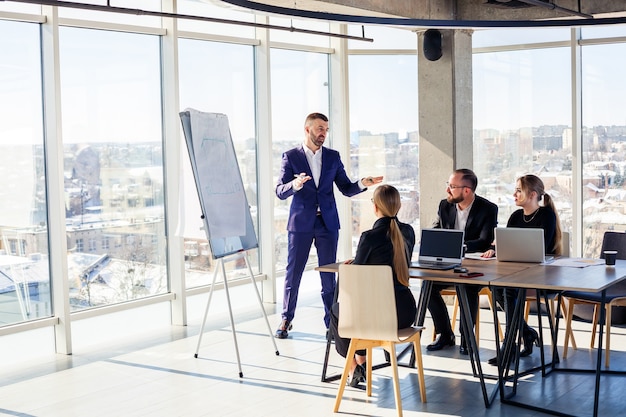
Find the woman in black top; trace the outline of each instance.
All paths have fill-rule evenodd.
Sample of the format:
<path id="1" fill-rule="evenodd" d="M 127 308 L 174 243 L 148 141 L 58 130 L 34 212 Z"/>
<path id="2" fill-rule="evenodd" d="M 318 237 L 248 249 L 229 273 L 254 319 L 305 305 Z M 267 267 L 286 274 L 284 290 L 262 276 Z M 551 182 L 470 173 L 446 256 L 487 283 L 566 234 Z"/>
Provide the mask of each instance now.
<path id="1" fill-rule="evenodd" d="M 518 178 L 514 194 L 515 204 L 521 208 L 512 213 L 507 223 L 507 227 L 528 228 L 543 228 L 545 248 L 547 254 L 561 255 L 562 249 L 562 236 L 558 214 L 551 196 L 545 193 L 543 181 L 538 177 L 531 174 Z M 506 320 L 508 329 L 513 313 L 518 290 L 511 288 L 507 288 L 501 291 L 496 291 L 496 299 L 503 309 L 505 305 L 504 300 L 506 296 Z M 524 343 L 524 348 L 519 356 L 529 356 L 533 350 L 533 344 L 537 344 L 538 336 L 537 332 L 524 321 L 522 329 L 522 335 Z M 485 257 L 491 257 L 495 255 L 495 248 L 489 250 L 482 255 Z M 495 357 L 488 362 L 495 364 Z M 543 205 L 539 204 L 543 201 Z"/>
<path id="2" fill-rule="evenodd" d="M 415 244 L 415 234 L 412 226 L 400 222 L 396 217 L 401 205 L 400 195 L 397 189 L 390 185 L 382 185 L 376 188 L 372 201 L 377 218 L 371 230 L 362 233 L 356 252 L 355 258 L 347 263 L 366 265 L 388 265 L 392 267 L 396 302 L 396 312 L 399 329 L 408 327 L 412 325 L 416 316 L 416 303 L 409 286 L 409 268 L 411 255 Z M 345 358 L 349 347 L 350 339 L 340 338 L 337 331 L 338 319 L 338 306 L 335 302 L 332 309 L 330 329 L 335 341 L 336 351 Z M 350 385 L 355 386 L 360 382 L 364 381 L 365 370 L 363 365 L 366 361 L 365 350 L 359 350 L 355 356 L 351 374 Z"/>

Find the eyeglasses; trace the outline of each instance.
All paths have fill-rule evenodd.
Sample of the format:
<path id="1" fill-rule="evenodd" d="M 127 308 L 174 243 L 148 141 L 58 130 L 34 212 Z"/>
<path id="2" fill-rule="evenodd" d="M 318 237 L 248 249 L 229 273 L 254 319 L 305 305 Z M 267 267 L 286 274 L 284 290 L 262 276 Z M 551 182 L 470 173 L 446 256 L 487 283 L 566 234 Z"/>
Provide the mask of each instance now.
<path id="1" fill-rule="evenodd" d="M 448 182 L 446 182 L 446 186 L 452 190 L 465 188 L 469 188 L 468 186 L 462 185 L 453 185 Z"/>

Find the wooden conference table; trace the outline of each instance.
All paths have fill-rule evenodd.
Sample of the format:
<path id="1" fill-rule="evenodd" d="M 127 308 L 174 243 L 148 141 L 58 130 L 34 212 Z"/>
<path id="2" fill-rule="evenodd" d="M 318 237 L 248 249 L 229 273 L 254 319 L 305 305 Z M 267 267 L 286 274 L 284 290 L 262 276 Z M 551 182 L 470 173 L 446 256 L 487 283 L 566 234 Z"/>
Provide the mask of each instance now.
<path id="1" fill-rule="evenodd" d="M 519 288 L 513 324 L 517 330 L 523 318 L 523 307 L 526 297 L 526 290 L 535 289 L 541 292 L 558 292 L 566 290 L 593 292 L 601 292 L 603 303 L 607 288 L 626 278 L 626 261 L 618 260 L 615 266 L 595 265 L 582 268 L 552 265 L 490 261 L 463 259 L 463 266 L 471 272 L 482 272 L 483 276 L 472 278 L 464 278 L 450 270 L 446 271 L 410 268 L 411 279 L 421 279 L 423 284 L 418 301 L 417 325 L 423 325 L 433 283 L 443 283 L 456 287 L 461 307 L 461 317 L 467 329 L 473 328 L 470 315 L 466 314 L 470 310 L 465 285 L 475 285 L 488 286 L 492 288 L 501 287 Z M 498 389 L 488 394 L 474 332 L 468 332 L 467 339 L 471 362 L 475 376 L 479 377 L 485 405 L 490 406 Z M 517 375 L 513 376 L 514 386 L 512 393 L 505 394 L 504 389 L 506 369 L 499 367 L 498 376 L 501 401 L 507 403 L 557 415 L 569 415 L 551 409 L 518 402 L 512 399 L 516 392 L 517 382 Z M 596 369 L 576 370 L 583 372 L 596 372 L 595 386 L 593 416 L 597 417 L 602 357 L 603 326 L 605 311 L 601 308 L 600 325 Z M 552 343 L 553 351 L 552 370 L 558 370 L 555 366 L 557 351 L 556 329 L 553 329 Z M 319 271 L 337 272 L 339 263 L 317 267 Z M 497 321 L 494 320 L 495 341 L 499 341 Z M 516 371 L 518 368 L 519 355 L 516 355 Z M 510 331 L 510 337 L 515 336 L 516 331 Z M 556 326 L 558 330 L 558 315 Z"/>
<path id="2" fill-rule="evenodd" d="M 602 358 L 603 324 L 605 320 L 605 305 L 606 289 L 626 278 L 626 261 L 618 260 L 615 266 L 607 266 L 603 264 L 589 266 L 582 268 L 540 264 L 499 278 L 490 282 L 490 287 L 510 287 L 519 288 L 517 307 L 524 304 L 527 289 L 535 289 L 545 292 L 560 292 L 566 290 L 601 293 L 601 299 L 599 339 L 595 369 L 571 369 L 556 367 L 557 350 L 558 316 L 553 334 L 552 351 L 552 371 L 595 372 L 593 417 L 598 416 L 598 409 Z M 515 375 L 513 391 L 509 394 L 504 393 L 504 381 L 502 377 L 503 369 L 499 369 L 501 398 L 502 402 L 544 412 L 549 414 L 565 416 L 570 414 L 557 411 L 551 408 L 537 406 L 516 401 L 512 399 L 516 393 L 517 379 Z M 519 307 L 516 311 L 513 325 L 518 328 L 523 319 L 523 309 Z M 624 374 L 620 371 L 611 371 L 612 374 Z M 580 403 L 578 400 L 571 403 Z"/>

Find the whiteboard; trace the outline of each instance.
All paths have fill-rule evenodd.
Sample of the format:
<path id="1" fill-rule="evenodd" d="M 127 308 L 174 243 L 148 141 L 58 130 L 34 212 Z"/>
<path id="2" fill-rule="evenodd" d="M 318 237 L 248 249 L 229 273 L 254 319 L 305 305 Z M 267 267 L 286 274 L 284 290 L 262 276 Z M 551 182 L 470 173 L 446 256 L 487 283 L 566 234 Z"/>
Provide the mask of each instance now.
<path id="1" fill-rule="evenodd" d="M 202 112 L 192 109 L 187 109 L 179 113 L 188 150 L 201 208 L 204 226 L 214 259 L 258 247 L 258 243 L 232 139 L 227 116 L 223 114 Z"/>

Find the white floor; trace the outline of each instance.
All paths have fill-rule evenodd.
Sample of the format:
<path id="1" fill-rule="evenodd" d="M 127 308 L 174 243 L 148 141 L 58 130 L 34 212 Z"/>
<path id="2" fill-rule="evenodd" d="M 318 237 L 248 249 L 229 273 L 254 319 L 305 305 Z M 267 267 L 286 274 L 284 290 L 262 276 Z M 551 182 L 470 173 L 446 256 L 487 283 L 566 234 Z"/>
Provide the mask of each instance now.
<path id="1" fill-rule="evenodd" d="M 224 293 L 215 293 L 198 354 L 195 359 L 199 330 L 208 296 L 200 296 L 190 299 L 189 327 L 169 327 L 167 305 L 154 306 L 75 323 L 73 335 L 75 344 L 74 354 L 70 356 L 54 354 L 46 341 L 52 336 L 50 328 L 0 339 L 0 416 L 68 417 L 73 416 L 331 416 L 338 382 L 321 383 L 322 363 L 326 346 L 317 274 L 308 271 L 290 339 L 275 340 L 280 353 L 277 357 L 270 335 L 280 320 L 278 305 L 266 305 L 271 328 L 269 332 L 251 286 L 242 286 L 231 290 L 242 373 L 240 378 L 233 335 L 230 329 Z M 400 370 L 404 416 L 537 416 L 541 413 L 495 402 L 489 409 L 484 406 L 478 381 L 472 374 L 469 360 L 455 348 L 433 353 L 423 350 L 426 373 L 427 403 L 421 404 L 415 372 L 402 366 Z M 583 416 L 591 415 L 592 376 L 585 374 L 557 373 L 544 378 L 539 375 L 525 377 L 517 396 L 537 404 L 554 404 L 555 409 Z M 373 397 L 367 398 L 363 390 L 347 387 L 340 409 L 341 414 L 367 416 L 396 416 L 389 367 L 374 372 Z M 603 376 L 600 416 L 622 414 L 626 404 L 623 394 L 623 376 Z M 590 324 L 576 322 L 578 349 L 564 363 L 574 366 L 592 366 L 596 352 L 588 349 Z M 496 372 L 485 361 L 494 354 L 493 331 L 489 310 L 481 310 L 481 355 L 486 372 Z M 623 328 L 614 328 L 611 369 L 626 369 L 626 333 Z M 338 372 L 343 362 L 333 350 L 329 375 Z M 523 361 L 526 365 L 539 362 L 539 351 Z M 422 337 L 423 347 L 431 341 L 430 329 Z M 378 352 L 374 362 L 382 361 L 382 353 Z"/>

